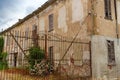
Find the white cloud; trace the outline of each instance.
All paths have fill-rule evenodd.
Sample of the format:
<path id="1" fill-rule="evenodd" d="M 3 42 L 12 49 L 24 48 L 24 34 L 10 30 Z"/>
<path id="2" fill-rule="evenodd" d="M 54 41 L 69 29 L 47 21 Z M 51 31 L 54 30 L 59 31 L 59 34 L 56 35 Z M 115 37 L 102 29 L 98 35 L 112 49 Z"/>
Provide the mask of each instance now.
<path id="1" fill-rule="evenodd" d="M 17 0 L 17 2 L 16 2 L 13 0 L 13 2 L 11 2 L 10 6 L 9 3 L 7 3 L 6 4 L 8 4 L 8 5 L 7 7 L 6 5 L 4 6 L 2 6 L 1 10 L 0 8 L 0 30 L 3 29 L 5 29 L 11 26 L 17 22 L 19 20 L 17 19 L 22 19 L 23 18 L 27 15 L 31 13 L 36 9 L 46 2 L 48 0 Z M 4 5 L 5 3 L 5 1 L 4 3 L 3 5 Z M 6 1 L 7 2 L 7 0 Z"/>

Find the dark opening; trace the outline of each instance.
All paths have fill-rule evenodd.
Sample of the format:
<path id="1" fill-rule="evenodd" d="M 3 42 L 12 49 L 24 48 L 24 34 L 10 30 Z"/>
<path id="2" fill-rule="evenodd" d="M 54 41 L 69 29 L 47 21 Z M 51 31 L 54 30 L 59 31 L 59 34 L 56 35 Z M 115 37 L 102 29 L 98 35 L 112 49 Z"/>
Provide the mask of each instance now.
<path id="1" fill-rule="evenodd" d="M 111 8 L 111 0 L 104 0 L 105 12 L 105 19 L 112 19 Z"/>
<path id="2" fill-rule="evenodd" d="M 14 53 L 14 67 L 18 66 L 17 65 L 17 53 Z"/>
<path id="3" fill-rule="evenodd" d="M 107 40 L 108 52 L 108 65 L 115 65 L 115 56 L 114 45 L 114 41 Z"/>
<path id="4" fill-rule="evenodd" d="M 52 31 L 53 29 L 53 14 L 50 14 L 49 17 L 49 31 Z"/>

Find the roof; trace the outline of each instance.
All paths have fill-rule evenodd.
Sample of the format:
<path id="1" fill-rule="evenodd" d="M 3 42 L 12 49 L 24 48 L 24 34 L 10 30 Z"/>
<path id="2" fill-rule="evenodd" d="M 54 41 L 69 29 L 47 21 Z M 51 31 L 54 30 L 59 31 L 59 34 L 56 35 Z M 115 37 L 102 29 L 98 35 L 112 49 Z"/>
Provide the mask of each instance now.
<path id="1" fill-rule="evenodd" d="M 32 17 L 36 14 L 38 14 L 44 10 L 52 4 L 58 0 L 49 0 L 46 2 L 40 7 L 34 11 L 33 12 L 22 19 L 20 20 L 16 23 L 10 27 L 5 30 L 1 32 L 0 31 L 0 35 L 1 35 L 10 30 L 16 27 L 24 22 Z"/>

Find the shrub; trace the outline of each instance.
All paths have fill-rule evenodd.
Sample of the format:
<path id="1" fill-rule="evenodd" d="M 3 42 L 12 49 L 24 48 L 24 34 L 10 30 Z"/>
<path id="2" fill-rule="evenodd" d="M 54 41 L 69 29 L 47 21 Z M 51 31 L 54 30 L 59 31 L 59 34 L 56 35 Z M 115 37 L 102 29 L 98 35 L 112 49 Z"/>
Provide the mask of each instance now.
<path id="1" fill-rule="evenodd" d="M 54 71 L 53 66 L 49 64 L 51 63 L 47 60 L 43 59 L 40 63 L 35 64 L 33 69 L 30 70 L 30 73 L 31 75 L 44 76 L 48 75 Z"/>
<path id="2" fill-rule="evenodd" d="M 31 75 L 44 76 L 49 74 L 54 71 L 53 68 L 53 67 L 47 59 L 45 59 L 45 55 L 44 50 L 40 49 L 41 48 L 32 47 L 31 49 L 30 47 L 29 53 L 31 54 L 28 55 L 30 67 L 30 73 Z"/>
<path id="3" fill-rule="evenodd" d="M 38 47 L 33 47 L 31 48 L 30 48 L 28 57 L 29 59 L 30 68 L 34 68 L 32 67 L 36 64 L 34 63 L 39 63 L 41 60 L 45 58 L 44 50 L 43 50 Z"/>

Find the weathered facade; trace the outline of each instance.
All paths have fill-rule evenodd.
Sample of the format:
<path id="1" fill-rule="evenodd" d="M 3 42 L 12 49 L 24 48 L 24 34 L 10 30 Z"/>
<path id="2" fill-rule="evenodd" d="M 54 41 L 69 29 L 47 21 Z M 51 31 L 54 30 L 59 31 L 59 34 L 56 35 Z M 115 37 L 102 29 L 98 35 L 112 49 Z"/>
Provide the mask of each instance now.
<path id="1" fill-rule="evenodd" d="M 8 52 L 9 54 L 8 58 L 10 67 L 23 65 L 22 60 L 24 59 L 24 55 L 22 51 L 18 45 L 16 45 L 16 43 L 13 38 L 9 36 L 11 32 L 15 37 L 19 44 L 27 54 L 27 50 L 32 46 L 34 45 L 34 41 L 35 42 L 39 43 L 35 45 L 40 45 L 44 50 L 47 46 L 47 50 L 46 52 L 48 57 L 49 55 L 49 50 L 53 50 L 53 59 L 55 59 L 60 60 L 63 56 L 66 51 L 74 38 L 76 39 L 74 41 L 80 42 L 76 44 L 74 42 L 68 51 L 65 56 L 65 59 L 69 59 L 71 56 L 75 59 L 79 59 L 82 61 L 74 62 L 77 66 L 75 72 L 79 72 L 74 74 L 81 75 L 90 76 L 92 72 L 92 77 L 94 79 L 98 79 L 113 80 L 119 78 L 120 68 L 120 58 L 119 60 L 120 54 L 120 44 L 119 46 L 120 40 L 120 8 L 120 0 L 49 0 L 49 1 L 32 13 L 8 29 L 0 33 L 8 36 L 5 36 L 5 42 L 4 51 Z M 88 74 L 85 74 L 79 73 L 83 71 L 79 68 L 81 65 L 84 69 L 83 63 L 87 60 L 91 61 L 90 62 L 89 66 L 84 72 L 88 71 Z M 55 41 L 56 40 L 70 41 L 70 43 L 65 43 L 53 42 L 49 41 L 54 38 Z M 45 35 L 47 35 L 48 42 L 46 47 L 45 40 Z M 59 64 L 59 60 L 54 62 L 55 65 Z M 79 43 L 90 43 L 91 42 L 91 44 L 85 45 Z M 38 38 L 38 35 L 40 40 L 36 41 L 32 40 Z M 72 64 L 69 61 L 65 63 Z M 19 36 L 23 36 L 20 39 Z M 33 39 L 29 39 L 30 36 Z M 89 70 L 93 70 L 91 72 Z M 21 62 L 18 61 L 21 60 Z"/>

